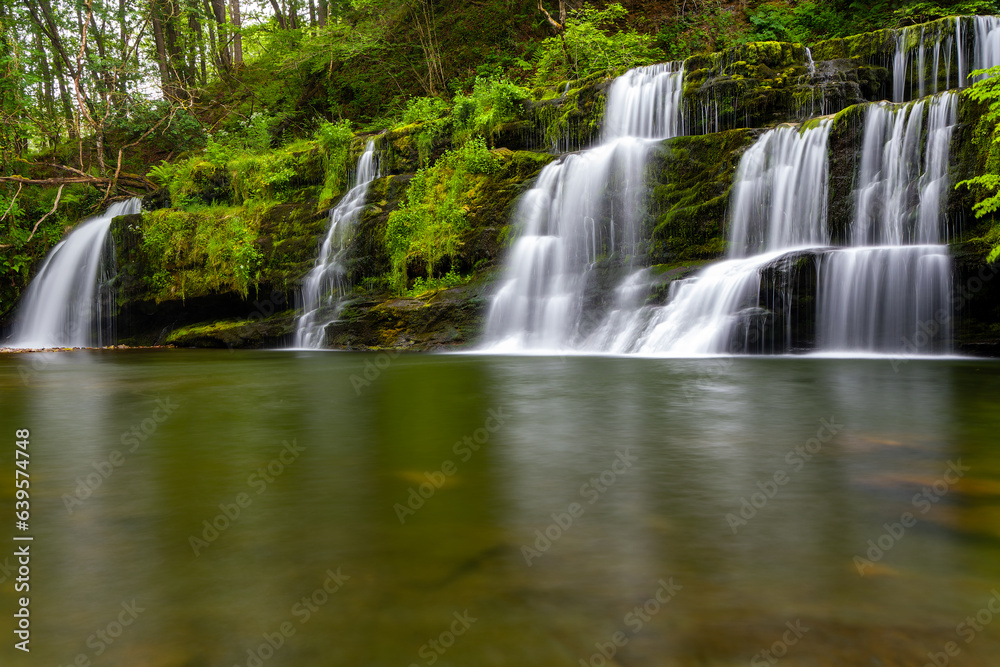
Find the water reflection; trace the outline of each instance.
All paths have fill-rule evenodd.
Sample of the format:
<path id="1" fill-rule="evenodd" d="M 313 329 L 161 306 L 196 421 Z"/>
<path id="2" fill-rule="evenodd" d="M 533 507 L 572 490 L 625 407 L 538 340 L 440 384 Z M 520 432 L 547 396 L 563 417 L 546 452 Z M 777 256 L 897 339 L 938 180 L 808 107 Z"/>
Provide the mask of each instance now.
<path id="1" fill-rule="evenodd" d="M 984 605 L 1000 580 L 1000 459 L 994 449 L 1000 381 L 995 363 L 803 359 L 658 360 L 594 358 L 398 357 L 368 386 L 350 382 L 373 357 L 350 354 L 173 352 L 59 355 L 25 385 L 17 369 L 28 357 L 0 357 L 1 429 L 32 428 L 35 555 L 32 600 L 37 646 L 29 660 L 16 654 L 3 664 L 70 663 L 79 653 L 103 665 L 244 665 L 267 654 L 266 665 L 392 664 L 579 665 L 622 631 L 625 644 L 614 648 L 618 665 L 745 665 L 797 621 L 809 629 L 783 659 L 785 664 L 920 664 L 955 636 L 955 625 Z M 1000 630 L 989 626 L 962 650 L 962 665 L 986 664 L 1000 652 Z M 923 513 L 913 499 L 959 460 L 968 469 Z M 103 645 L 98 635 L 132 599 L 143 610 L 115 641 Z M 859 575 L 857 558 L 881 540 L 890 546 Z M 907 511 L 917 520 L 897 537 L 883 535 Z M 668 603 L 647 606 L 666 582 L 680 587 Z M 4 608 L 14 605 L 13 581 L 0 583 Z M 96 473 L 101 478 L 88 497 L 76 487 Z M 3 481 L 1 502 L 12 502 L 12 483 Z M 103 475 L 116 450 L 125 459 Z"/>

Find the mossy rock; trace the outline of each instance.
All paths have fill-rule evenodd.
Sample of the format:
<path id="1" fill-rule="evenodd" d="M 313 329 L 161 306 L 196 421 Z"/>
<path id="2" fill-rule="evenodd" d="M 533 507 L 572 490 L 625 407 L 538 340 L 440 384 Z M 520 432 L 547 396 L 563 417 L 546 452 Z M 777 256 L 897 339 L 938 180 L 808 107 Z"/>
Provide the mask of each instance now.
<path id="1" fill-rule="evenodd" d="M 287 313 L 280 316 L 265 319 L 223 320 L 197 323 L 173 330 L 165 338 L 166 343 L 179 347 L 212 348 L 271 348 L 282 347 L 294 332 L 296 320 Z"/>
<path id="2" fill-rule="evenodd" d="M 534 126 L 534 133 L 525 144 L 527 148 L 551 150 L 558 152 L 577 150 L 587 147 L 601 137 L 607 89 L 613 79 L 605 74 L 595 74 L 571 83 L 571 87 L 551 97 L 526 103 L 527 111 Z"/>
<path id="3" fill-rule="evenodd" d="M 674 138 L 662 142 L 650 158 L 653 194 L 650 211 L 655 220 L 651 243 L 651 263 L 660 264 L 686 260 L 708 259 L 720 256 L 725 251 L 725 219 L 734 175 L 743 152 L 755 141 L 760 132 L 749 130 L 732 130 L 715 134 Z"/>

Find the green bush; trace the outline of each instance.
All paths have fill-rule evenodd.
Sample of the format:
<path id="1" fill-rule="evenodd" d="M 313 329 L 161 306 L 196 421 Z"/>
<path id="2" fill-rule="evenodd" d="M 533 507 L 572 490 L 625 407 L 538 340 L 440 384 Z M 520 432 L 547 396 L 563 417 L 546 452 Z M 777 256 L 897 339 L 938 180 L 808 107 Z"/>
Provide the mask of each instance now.
<path id="1" fill-rule="evenodd" d="M 800 42 L 805 41 L 806 36 L 800 25 L 796 11 L 790 8 L 783 3 L 771 2 L 761 5 L 747 14 L 752 29 L 747 37 L 748 41 L 769 41 Z"/>
<path id="2" fill-rule="evenodd" d="M 446 274 L 454 271 L 454 264 L 462 245 L 462 240 L 469 227 L 466 216 L 476 189 L 497 166 L 496 158 L 487 147 L 482 137 L 476 137 L 454 151 L 449 151 L 432 166 L 418 170 L 408 187 L 403 205 L 389 216 L 385 239 L 392 266 L 389 282 L 392 288 L 399 293 L 407 293 L 409 280 L 407 266 L 412 261 L 422 261 L 425 265 L 426 277 L 422 290 L 442 276 L 442 266 L 449 264 Z"/>
<path id="3" fill-rule="evenodd" d="M 1000 256 L 1000 223 L 993 215 L 1000 207 L 1000 67 L 995 67 L 988 70 L 978 70 L 971 73 L 973 76 L 986 75 L 986 77 L 976 82 L 965 92 L 972 100 L 988 106 L 978 120 L 973 137 L 984 163 L 984 173 L 973 178 L 961 181 L 955 185 L 956 189 L 965 187 L 971 189 L 977 200 L 972 208 L 977 218 L 990 218 L 994 220 L 992 228 L 984 239 L 992 246 L 987 258 L 988 262 L 996 261 Z"/>
<path id="4" fill-rule="evenodd" d="M 542 86 L 554 80 L 577 79 L 598 72 L 610 72 L 664 60 L 664 53 L 654 45 L 654 37 L 631 30 L 615 31 L 614 25 L 626 18 L 627 12 L 620 3 L 612 3 L 600 10 L 586 4 L 580 9 L 572 11 L 567 18 L 564 35 L 565 40 L 558 36 L 545 39 L 539 51 L 535 85 Z"/>
<path id="5" fill-rule="evenodd" d="M 319 197 L 321 207 L 327 207 L 330 201 L 340 194 L 346 191 L 348 186 L 347 175 L 350 165 L 350 151 L 351 143 L 354 136 L 349 119 L 336 123 L 323 123 L 316 132 L 316 143 L 323 157 L 326 176 L 323 187 Z"/>
<path id="6" fill-rule="evenodd" d="M 502 77 L 477 77 L 470 96 L 458 95 L 454 98 L 451 115 L 455 131 L 454 140 L 458 143 L 474 135 L 493 136 L 503 123 L 517 119 L 522 109 L 522 102 L 531 96 L 528 90 L 509 81 Z"/>
<path id="7" fill-rule="evenodd" d="M 192 212 L 171 210 L 160 210 L 144 214 L 142 228 L 142 247 L 148 258 L 150 274 L 146 278 L 147 285 L 158 299 L 167 299 L 173 296 L 202 295 L 207 293 L 234 290 L 246 297 L 250 288 L 259 277 L 263 256 L 256 244 L 260 223 L 260 209 L 213 207 Z"/>

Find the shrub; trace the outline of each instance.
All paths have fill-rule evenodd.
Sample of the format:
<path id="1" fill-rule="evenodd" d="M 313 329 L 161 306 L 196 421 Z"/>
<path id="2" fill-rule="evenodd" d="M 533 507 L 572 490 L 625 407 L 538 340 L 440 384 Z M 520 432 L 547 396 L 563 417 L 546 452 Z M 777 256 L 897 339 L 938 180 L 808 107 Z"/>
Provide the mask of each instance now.
<path id="1" fill-rule="evenodd" d="M 620 3 L 612 3 L 600 10 L 586 4 L 580 9 L 572 11 L 567 18 L 564 35 L 547 38 L 539 51 L 535 85 L 544 85 L 554 80 L 579 78 L 598 72 L 607 72 L 644 65 L 663 60 L 664 54 L 654 44 L 654 37 L 630 30 L 614 31 L 614 24 L 623 20 L 628 13 Z"/>

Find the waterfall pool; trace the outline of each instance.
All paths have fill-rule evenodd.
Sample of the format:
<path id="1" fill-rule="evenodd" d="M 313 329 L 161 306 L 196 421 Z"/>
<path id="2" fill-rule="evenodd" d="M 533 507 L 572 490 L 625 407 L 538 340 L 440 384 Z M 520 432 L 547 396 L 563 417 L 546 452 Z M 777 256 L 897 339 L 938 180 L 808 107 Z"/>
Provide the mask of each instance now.
<path id="1" fill-rule="evenodd" d="M 14 432 L 30 429 L 32 653 L 8 652 L 4 665 L 71 664 L 134 665 L 517 665 L 766 665 L 922 665 L 954 648 L 954 665 L 991 665 L 1000 651 L 1000 411 L 1000 363 L 974 359 L 739 357 L 688 359 L 379 354 L 291 351 L 128 350 L 0 355 L 0 431 L 8 436 L 0 506 L 14 507 Z M 0 556 L 0 632 L 11 638 L 17 601 L 13 547 Z M 11 545 L 12 518 L 1 530 Z"/>

